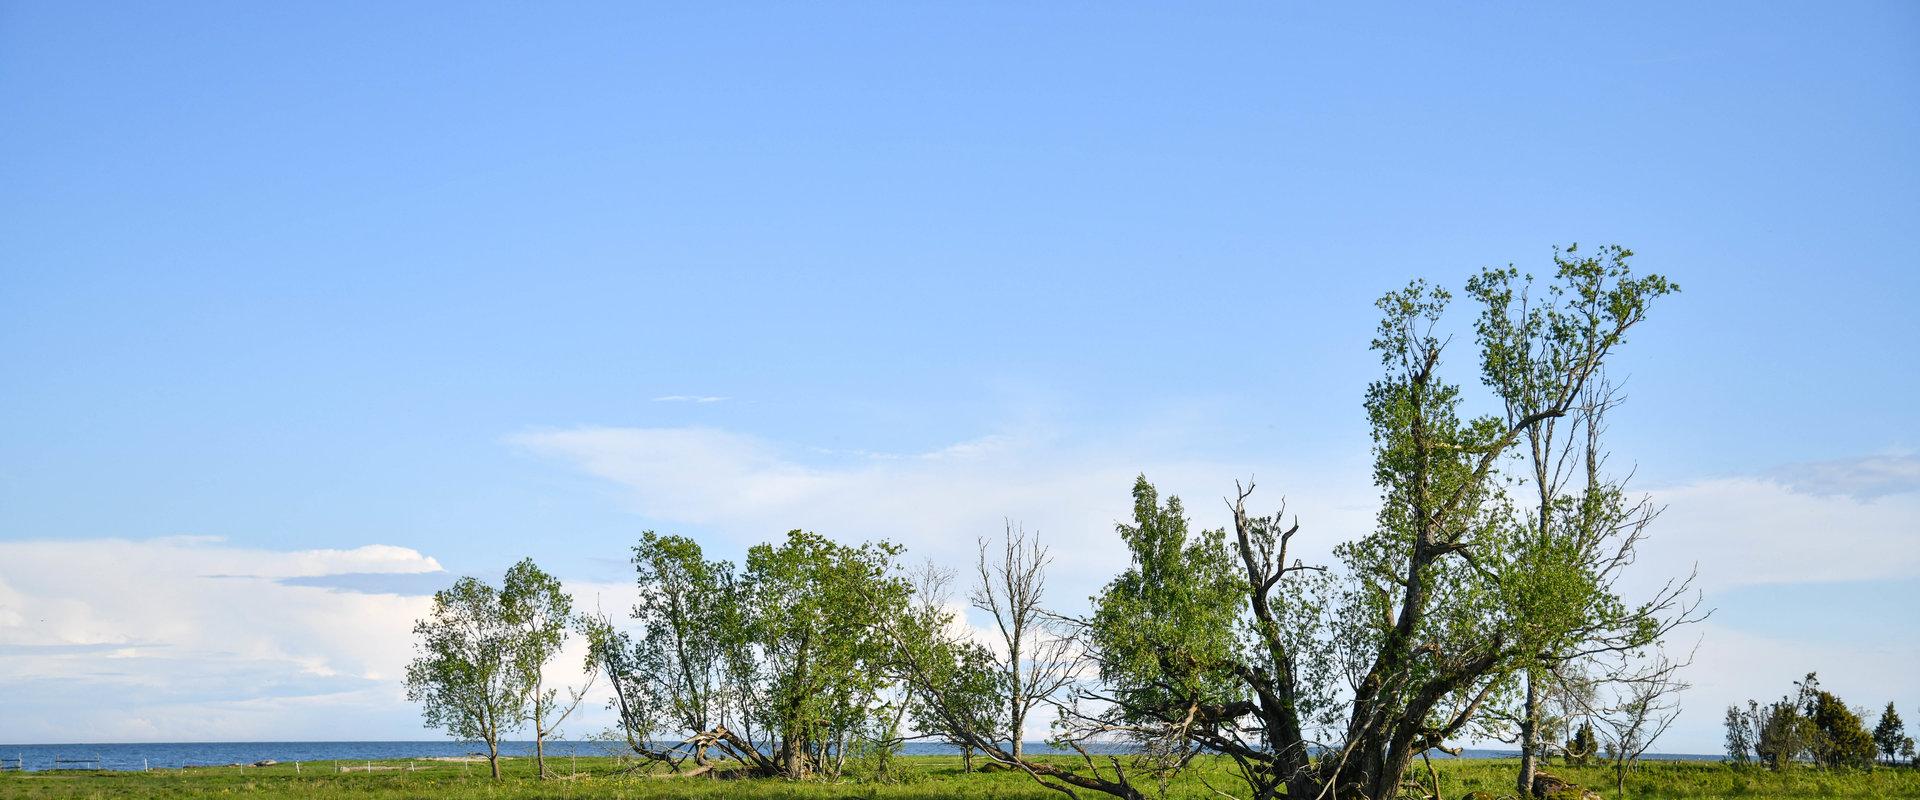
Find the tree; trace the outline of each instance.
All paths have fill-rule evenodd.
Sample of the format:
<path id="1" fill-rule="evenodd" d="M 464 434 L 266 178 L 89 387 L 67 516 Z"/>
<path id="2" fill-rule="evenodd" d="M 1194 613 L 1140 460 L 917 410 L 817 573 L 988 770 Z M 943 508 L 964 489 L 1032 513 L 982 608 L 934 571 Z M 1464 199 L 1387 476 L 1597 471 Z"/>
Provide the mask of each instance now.
<path id="1" fill-rule="evenodd" d="M 462 577 L 450 588 L 434 594 L 432 613 L 414 625 L 418 655 L 407 667 L 406 680 L 408 700 L 422 703 L 426 724 L 445 729 L 450 735 L 463 740 L 482 741 L 487 745 L 492 778 L 499 780 L 499 743 L 503 734 L 518 729 L 524 722 L 532 684 L 525 670 L 515 667 L 521 633 L 509 615 L 499 592 L 474 577 Z"/>
<path id="2" fill-rule="evenodd" d="M 698 773 L 711 769 L 707 750 L 717 746 L 730 755 L 752 750 L 750 727 L 741 738 L 726 727 L 753 670 L 745 639 L 744 599 L 731 563 L 707 560 L 697 542 L 682 536 L 662 536 L 648 530 L 631 550 L 639 599 L 630 614 L 643 628 L 637 641 L 605 620 L 597 622 L 589 639 L 592 656 L 609 676 L 614 690 L 610 706 L 617 712 L 626 745 L 647 764 L 662 763 L 679 772 L 683 761 L 692 760 Z M 650 738 L 657 732 L 675 732 L 683 736 L 681 743 L 661 749 Z"/>
<path id="3" fill-rule="evenodd" d="M 748 552 L 743 580 L 746 593 L 748 637 L 757 653 L 757 681 L 745 715 L 756 720 L 771 744 L 771 754 L 743 753 L 766 769 L 798 780 L 813 774 L 838 775 L 850 740 L 868 720 L 881 690 L 890 645 L 879 623 L 908 603 L 908 585 L 892 573 L 900 547 L 884 542 L 847 547 L 810 532 L 793 530 L 781 546 L 757 545 Z"/>
<path id="4" fill-rule="evenodd" d="M 1480 331 L 1482 373 L 1491 385 L 1526 382 L 1508 415 L 1465 417 L 1461 390 L 1438 374 L 1446 339 L 1435 330 L 1451 297 L 1419 280 L 1381 299 L 1382 321 L 1374 345 L 1387 371 L 1366 393 L 1382 504 L 1373 532 L 1337 547 L 1338 569 L 1321 579 L 1318 567 L 1288 560 L 1288 544 L 1300 527 L 1246 512 L 1250 486 L 1229 500 L 1235 529 L 1188 536 L 1177 504 L 1156 508 L 1150 485 L 1136 483 L 1136 527 L 1122 530 L 1135 562 L 1097 601 L 1087 640 L 1114 703 L 1096 724 L 1142 738 L 1174 737 L 1231 757 L 1257 797 L 1393 797 L 1415 756 L 1466 732 L 1486 733 L 1483 711 L 1513 694 L 1520 672 L 1604 630 L 1623 616 L 1609 613 L 1597 623 L 1590 607 L 1608 592 L 1606 554 L 1565 538 L 1542 538 L 1507 496 L 1502 459 L 1539 423 L 1577 411 L 1584 392 L 1655 299 L 1675 290 L 1663 277 L 1632 275 L 1624 249 L 1608 249 L 1602 258 L 1556 258 L 1556 282 L 1567 302 L 1546 330 L 1552 358 L 1514 361 L 1507 338 Z M 1331 679 L 1346 678 L 1346 691 L 1336 698 Z M 1308 738 L 1323 725 L 1327 739 Z M 1632 639 L 1646 640 L 1635 621 Z"/>
<path id="5" fill-rule="evenodd" d="M 1725 721 L 1726 733 L 1726 748 L 1729 760 L 1737 766 L 1744 766 L 1750 763 L 1755 743 L 1755 735 L 1750 716 L 1742 712 L 1738 705 L 1730 705 L 1727 709 Z"/>
<path id="6" fill-rule="evenodd" d="M 1753 749 L 1758 760 L 1770 769 L 1782 770 L 1799 760 L 1810 758 L 1821 734 L 1805 712 L 1812 707 L 1819 690 L 1817 675 L 1810 672 L 1803 680 L 1796 682 L 1796 694 L 1765 705 L 1749 700 L 1747 716 L 1753 735 Z"/>
<path id="7" fill-rule="evenodd" d="M 1614 587 L 1659 510 L 1646 499 L 1628 501 L 1624 480 L 1604 474 L 1606 416 L 1625 400 L 1598 369 L 1576 392 L 1578 399 L 1564 416 L 1535 417 L 1530 425 L 1518 424 L 1536 410 L 1563 404 L 1564 379 L 1573 363 L 1588 356 L 1589 340 L 1575 332 L 1593 319 L 1596 287 L 1576 280 L 1537 291 L 1531 279 L 1511 268 L 1484 270 L 1467 285 L 1482 307 L 1475 329 L 1483 347 L 1482 380 L 1503 401 L 1506 425 L 1521 432 L 1520 460 L 1526 466 L 1518 479 L 1533 507 L 1515 525 L 1515 547 L 1532 570 L 1531 590 L 1573 622 L 1548 640 L 1521 675 L 1524 692 L 1518 727 L 1520 754 L 1517 789 L 1526 794 L 1547 741 L 1544 701 L 1563 678 L 1558 673 L 1576 661 L 1613 660 L 1591 672 L 1616 676 L 1638 650 L 1653 645 L 1676 627 L 1706 618 L 1686 598 L 1693 578 L 1668 584 L 1645 604 L 1628 605 Z M 1626 275 L 1630 250 L 1607 246 L 1594 256 L 1581 258 L 1574 246 L 1554 257 L 1559 276 Z M 1674 289 L 1654 275 L 1637 285 L 1652 297 Z"/>
<path id="8" fill-rule="evenodd" d="M 1880 753 L 1889 761 L 1897 757 L 1906 739 L 1903 721 L 1897 712 L 1895 705 L 1891 700 L 1882 712 L 1873 733 L 1873 739 Z"/>
<path id="9" fill-rule="evenodd" d="M 1068 657 L 1074 646 L 1073 636 L 1054 633 L 1042 604 L 1045 591 L 1045 571 L 1051 560 L 1047 547 L 1008 522 L 997 559 L 989 558 L 989 542 L 984 538 L 978 541 L 977 582 L 969 598 L 972 606 L 991 615 L 1004 648 L 1004 658 L 1000 660 L 1001 685 L 1005 687 L 1007 734 L 1011 755 L 1016 759 L 1023 758 L 1023 741 L 1028 713 L 1074 681 L 1073 662 Z"/>
<path id="10" fill-rule="evenodd" d="M 895 650 L 890 663 L 891 672 L 908 693 L 907 706 L 921 734 L 941 739 L 962 751 L 964 771 L 972 773 L 975 749 L 973 738 L 995 739 L 995 732 L 1005 729 L 1009 704 L 1004 665 L 985 647 L 954 630 L 959 625 L 956 615 L 949 609 L 951 574 L 929 562 L 914 575 L 911 607 L 884 623 Z"/>
<path id="11" fill-rule="evenodd" d="M 1821 690 L 1815 692 L 1804 712 L 1816 732 L 1812 749 L 1812 757 L 1817 764 L 1830 769 L 1843 767 L 1862 768 L 1871 766 L 1876 748 L 1873 737 L 1866 729 L 1860 717 L 1831 692 Z"/>
<path id="12" fill-rule="evenodd" d="M 1756 731 L 1755 752 L 1761 763 L 1774 770 L 1781 770 L 1806 756 L 1813 734 L 1810 723 L 1800 712 L 1799 704 L 1787 698 L 1764 706 L 1751 701 L 1749 713 Z"/>
<path id="13" fill-rule="evenodd" d="M 544 743 L 577 708 L 588 688 L 568 689 L 569 699 L 563 703 L 559 699 L 559 689 L 544 688 L 543 668 L 559 653 L 575 624 L 571 597 L 565 593 L 559 581 L 543 571 L 530 559 L 524 559 L 507 570 L 499 597 L 503 615 L 514 632 L 510 662 L 528 692 L 526 720 L 534 727 L 537 771 L 540 778 L 545 780 Z M 589 668 L 586 681 L 590 684 L 595 671 Z"/>
<path id="14" fill-rule="evenodd" d="M 1651 664 L 1638 671 L 1634 679 L 1617 683 L 1618 696 L 1607 711 L 1598 716 L 1607 730 L 1605 747 L 1616 783 L 1616 792 L 1624 798 L 1626 776 L 1677 718 L 1680 710 L 1678 694 L 1691 687 L 1677 678 L 1678 672 L 1686 663 L 1669 661 L 1663 656 L 1655 656 Z"/>
<path id="15" fill-rule="evenodd" d="M 1582 765 L 1586 764 L 1589 759 L 1598 752 L 1598 744 L 1591 721 L 1583 721 L 1575 735 L 1566 743 L 1565 754 L 1568 763 Z"/>
<path id="16" fill-rule="evenodd" d="M 1120 755 L 1108 755 L 1111 771 L 1102 770 L 1091 754 L 1081 748 L 1082 766 L 1058 760 L 1038 760 L 1012 755 L 1007 718 L 1006 664 L 958 628 L 955 615 L 945 606 L 945 576 L 928 569 L 917 585 L 909 612 L 895 617 L 882 626 L 892 644 L 890 674 L 910 692 L 913 716 L 919 728 L 961 748 L 964 755 L 978 750 L 994 763 L 1021 770 L 1042 785 L 1075 797 L 1074 789 L 1089 789 L 1132 800 L 1144 796 L 1129 779 Z M 1066 717 L 1072 705 L 1049 699 Z M 1055 738 L 1061 747 L 1078 747 L 1080 743 Z"/>

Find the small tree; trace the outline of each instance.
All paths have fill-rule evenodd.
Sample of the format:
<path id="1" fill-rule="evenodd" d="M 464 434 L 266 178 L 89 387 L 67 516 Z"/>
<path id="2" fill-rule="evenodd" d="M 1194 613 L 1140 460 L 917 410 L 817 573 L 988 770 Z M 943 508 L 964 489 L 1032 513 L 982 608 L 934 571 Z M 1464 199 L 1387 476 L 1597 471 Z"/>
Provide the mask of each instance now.
<path id="1" fill-rule="evenodd" d="M 1598 745 L 1591 721 L 1583 721 L 1581 725 L 1573 737 L 1567 742 L 1565 752 L 1567 762 L 1571 764 L 1585 765 L 1598 750 Z"/>
<path id="2" fill-rule="evenodd" d="M 446 730 L 454 738 L 485 742 L 492 778 L 500 779 L 499 744 L 503 734 L 518 729 L 527 717 L 526 708 L 532 687 L 524 670 L 514 668 L 520 635 L 495 589 L 472 577 L 462 577 L 450 588 L 435 593 L 431 614 L 414 625 L 418 655 L 407 667 L 406 683 L 408 700 L 421 703 L 426 724 Z"/>
<path id="3" fill-rule="evenodd" d="M 1005 650 L 1000 666 L 1007 708 L 1006 732 L 1013 758 L 1023 758 L 1023 740 L 1028 714 L 1074 681 L 1073 664 L 1068 656 L 1074 645 L 1071 634 L 1063 635 L 1053 630 L 1041 605 L 1045 589 L 1045 570 L 1051 560 L 1048 549 L 1035 538 L 1008 522 L 997 558 L 990 558 L 989 542 L 984 538 L 978 541 L 977 583 L 969 599 L 973 607 L 991 614 Z"/>
<path id="4" fill-rule="evenodd" d="M 1873 732 L 1873 739 L 1879 751 L 1890 761 L 1898 756 L 1902 745 L 1906 740 L 1903 721 L 1897 712 L 1895 704 L 1890 701 L 1885 707 Z"/>
<path id="5" fill-rule="evenodd" d="M 1787 697 L 1765 706 L 1749 700 L 1749 717 L 1753 722 L 1755 734 L 1755 752 L 1761 763 L 1774 770 L 1780 770 L 1805 757 L 1808 752 L 1812 732 L 1810 724 L 1800 712 L 1799 705 Z"/>
<path id="6" fill-rule="evenodd" d="M 559 581 L 543 571 L 530 559 L 523 559 L 507 571 L 500 596 L 503 612 L 514 632 L 511 662 L 527 692 L 526 712 L 536 735 L 536 763 L 539 777 L 545 780 L 544 743 L 580 704 L 587 688 L 569 689 L 569 699 L 563 703 L 559 699 L 559 690 L 545 687 L 542 673 L 545 666 L 564 646 L 570 628 L 575 624 L 571 597 L 564 592 Z M 591 683 L 593 672 L 590 668 L 587 679 Z"/>
<path id="7" fill-rule="evenodd" d="M 1680 710 L 1678 694 L 1691 687 L 1676 676 L 1686 662 L 1672 662 L 1658 655 L 1653 664 L 1632 678 L 1620 681 L 1618 698 L 1609 711 L 1599 716 L 1607 730 L 1606 748 L 1619 796 L 1625 797 L 1625 777 L 1677 718 Z"/>
<path id="8" fill-rule="evenodd" d="M 1817 691 L 1805 713 L 1818 735 L 1815 739 L 1812 754 L 1816 763 L 1828 768 L 1870 766 L 1876 749 L 1873 737 L 1866 729 L 1860 717 L 1831 692 Z"/>
<path id="9" fill-rule="evenodd" d="M 973 772 L 974 738 L 994 739 L 995 732 L 1004 729 L 1008 693 L 1004 687 L 1005 674 L 991 652 L 956 629 L 958 618 L 949 608 L 951 575 L 929 562 L 912 576 L 913 600 L 907 611 L 891 618 L 883 625 L 895 647 L 889 668 L 907 693 L 908 708 L 921 735 L 938 738 L 962 750 L 964 771 Z"/>
<path id="10" fill-rule="evenodd" d="M 1750 718 L 1738 705 L 1730 705 L 1727 709 L 1725 724 L 1726 728 L 1726 747 L 1729 760 L 1737 766 L 1744 766 L 1750 763 L 1754 746 L 1754 733 Z"/>

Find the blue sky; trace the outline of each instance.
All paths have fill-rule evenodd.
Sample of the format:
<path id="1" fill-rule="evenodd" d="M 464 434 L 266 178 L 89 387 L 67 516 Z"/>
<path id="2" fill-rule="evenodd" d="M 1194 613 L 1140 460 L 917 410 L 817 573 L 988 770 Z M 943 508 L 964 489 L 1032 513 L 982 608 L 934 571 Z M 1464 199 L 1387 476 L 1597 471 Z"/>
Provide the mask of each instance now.
<path id="1" fill-rule="evenodd" d="M 1321 520 L 1328 543 L 1356 533 L 1370 512 L 1364 418 L 1373 297 L 1416 276 L 1454 283 L 1486 264 L 1542 269 L 1554 244 L 1620 242 L 1683 286 L 1624 352 L 1631 399 L 1616 425 L 1615 451 L 1672 510 L 1652 571 L 1699 562 L 1717 614 L 1700 668 L 1775 658 L 1742 682 L 1703 673 L 1673 749 L 1715 751 L 1724 699 L 1776 694 L 1808 669 L 1855 703 L 1918 702 L 1910 605 L 1920 594 L 1913 303 L 1920 293 L 1920 10 L 1909 4 L 1480 5 L 1475 8 L 937 4 L 736 5 L 3 4 L 0 18 L 0 551 L 0 686 L 44 688 L 44 706 L 0 711 L 0 728 L 40 740 L 420 737 L 414 710 L 391 701 L 405 625 L 382 647 L 294 632 L 231 651 L 207 642 L 231 604 L 308 609 L 317 626 L 360 613 L 404 617 L 444 571 L 493 573 L 525 554 L 612 598 L 626 545 L 644 528 L 692 532 L 723 553 L 800 525 L 847 538 L 886 536 L 946 559 L 1008 515 L 1077 552 L 1060 585 L 1069 604 L 1113 572 L 1112 521 L 1126 511 L 1126 477 L 1145 469 L 1211 521 L 1212 499 L 1248 473 Z M 38 682 L 79 668 L 108 685 L 169 686 L 137 730 L 105 718 L 79 734 L 28 723 L 80 699 Z M 160 638 L 92 589 L 143 575 L 111 565 L 160 564 L 147 591 L 190 622 Z M 168 675 L 288 673 L 311 677 L 247 698 Z M 202 562 L 231 563 L 259 585 L 243 592 Z M 1866 621 L 1830 629 L 1810 607 Z"/>

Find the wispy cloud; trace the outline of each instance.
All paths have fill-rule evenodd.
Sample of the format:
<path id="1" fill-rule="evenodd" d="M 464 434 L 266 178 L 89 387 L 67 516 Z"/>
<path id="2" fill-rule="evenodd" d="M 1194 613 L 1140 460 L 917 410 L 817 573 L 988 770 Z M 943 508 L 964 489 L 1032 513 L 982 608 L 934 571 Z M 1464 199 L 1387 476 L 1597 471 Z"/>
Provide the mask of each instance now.
<path id="1" fill-rule="evenodd" d="M 1768 475 L 1796 491 L 1824 495 L 1838 495 L 1868 500 L 1889 495 L 1920 493 L 1920 458 L 1912 454 L 1880 454 L 1856 458 L 1822 461 L 1787 466 L 1773 471 Z"/>
<path id="2" fill-rule="evenodd" d="M 723 396 L 689 395 L 666 395 L 653 398 L 653 402 L 684 402 L 702 404 L 717 403 L 725 401 L 731 398 Z"/>
<path id="3" fill-rule="evenodd" d="M 950 567 L 970 563 L 975 536 L 996 534 L 1006 516 L 1039 530 L 1057 553 L 1050 602 L 1064 608 L 1079 605 L 1126 562 L 1111 525 L 1130 512 L 1127 490 L 1134 475 L 1144 470 L 1164 491 L 1182 493 L 1197 527 L 1226 524 L 1219 497 L 1237 476 L 1258 475 L 1263 490 L 1255 499 L 1272 508 L 1284 491 L 1302 523 L 1303 558 L 1324 560 L 1332 545 L 1364 533 L 1372 524 L 1375 499 L 1365 468 L 1155 459 L 1132 447 L 1072 447 L 1040 439 L 1000 435 L 909 455 L 825 453 L 711 428 L 581 428 L 513 436 L 513 442 L 620 487 L 631 509 L 658 524 L 687 524 L 709 532 L 709 544 L 738 548 L 802 526 L 847 539 L 883 537 L 909 545 L 911 558 L 929 557 Z M 1646 597 L 1666 578 L 1686 575 L 1697 563 L 1708 603 L 1734 587 L 1877 580 L 1920 572 L 1920 492 L 1883 476 L 1902 470 L 1866 459 L 1853 470 L 1795 467 L 1764 475 L 1702 480 L 1651 489 L 1653 501 L 1665 507 L 1623 588 L 1632 600 Z M 1741 631 L 1704 625 L 1686 636 L 1704 635 L 1690 708 L 1670 746 L 1709 753 L 1717 744 L 1718 704 L 1780 691 L 1778 683 L 1817 668 L 1862 689 L 1915 694 L 1890 656 L 1866 642 L 1851 647 L 1813 641 L 1805 631 Z M 1825 483 L 1782 478 L 1788 474 L 1821 476 Z M 1847 491 L 1810 492 L 1815 485 Z"/>
<path id="4" fill-rule="evenodd" d="M 1055 583 L 1058 602 L 1077 605 L 1126 562 L 1125 549 L 1114 547 L 1113 525 L 1130 514 L 1132 480 L 1144 471 L 1165 493 L 1183 494 L 1199 525 L 1224 525 L 1227 516 L 1221 500 L 1237 476 L 1258 475 L 1262 489 L 1255 502 L 1278 508 L 1283 495 L 1300 498 L 1291 507 L 1304 521 L 1303 547 L 1325 550 L 1369 523 L 1372 489 L 1362 468 L 1347 476 L 1290 471 L 1274 466 L 1142 457 L 1126 444 L 1080 448 L 1033 436 L 994 435 L 918 453 L 820 453 L 731 431 L 703 427 L 657 428 L 590 427 L 521 434 L 509 441 L 619 486 L 632 510 L 660 524 L 697 526 L 734 551 L 800 527 L 847 539 L 885 538 L 909 546 L 911 558 L 931 557 L 945 564 L 971 563 L 976 537 L 997 535 L 1008 517 L 1039 534 L 1060 553 Z"/>
<path id="5" fill-rule="evenodd" d="M 718 428 L 586 428 L 522 434 L 511 441 L 620 486 L 634 511 L 660 522 L 694 524 L 740 544 L 763 540 L 797 526 L 850 538 L 890 537 L 923 554 L 964 559 L 976 536 L 993 534 L 1008 516 L 1076 554 L 1062 568 L 1086 573 L 1075 585 L 1090 588 L 1125 559 L 1112 540 L 1112 525 L 1130 511 L 1127 491 L 1135 474 L 1146 472 L 1165 492 L 1183 494 L 1197 523 L 1211 527 L 1225 522 L 1218 499 L 1238 476 L 1259 475 L 1263 491 L 1254 500 L 1277 506 L 1284 491 L 1303 524 L 1302 543 L 1318 552 L 1371 526 L 1375 495 L 1365 472 L 1355 469 L 1290 470 L 1279 466 L 1156 459 L 1123 448 L 1102 450 L 1014 436 L 990 436 L 920 453 L 808 459 L 809 451 Z M 1908 480 L 1918 461 L 1904 457 L 1876 457 L 1785 468 L 1765 475 L 1701 480 L 1652 490 L 1653 500 L 1666 508 L 1632 575 L 1665 578 L 1702 565 L 1701 585 L 1710 589 L 1783 582 L 1868 580 L 1920 573 L 1920 482 Z"/>

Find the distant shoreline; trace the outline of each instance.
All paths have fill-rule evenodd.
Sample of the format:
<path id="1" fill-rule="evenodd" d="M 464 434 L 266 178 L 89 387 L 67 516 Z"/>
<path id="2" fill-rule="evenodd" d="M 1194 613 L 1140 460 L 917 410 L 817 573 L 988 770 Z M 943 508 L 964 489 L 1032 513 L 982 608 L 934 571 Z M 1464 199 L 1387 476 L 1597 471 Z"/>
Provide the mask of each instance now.
<path id="1" fill-rule="evenodd" d="M 295 741 L 0 744 L 0 760 L 21 759 L 27 771 L 44 771 L 53 767 L 56 759 L 96 759 L 100 769 L 118 771 L 230 766 L 270 760 L 281 763 L 312 762 L 454 759 L 485 753 L 485 744 L 447 740 L 367 740 L 359 741 Z M 603 757 L 626 751 L 624 743 L 592 740 L 551 740 L 546 743 L 548 758 Z M 1492 760 L 1518 758 L 1513 750 L 1464 748 L 1458 757 L 1435 751 L 1433 758 Z M 957 755 L 958 749 L 942 743 L 912 742 L 903 747 L 903 757 Z M 1724 761 L 1724 756 L 1692 754 L 1647 754 L 1643 761 Z M 501 741 L 501 755 L 509 757 L 532 756 L 535 744 L 531 740 Z M 1027 751 L 1038 754 L 1053 752 L 1044 742 L 1027 742 Z"/>

